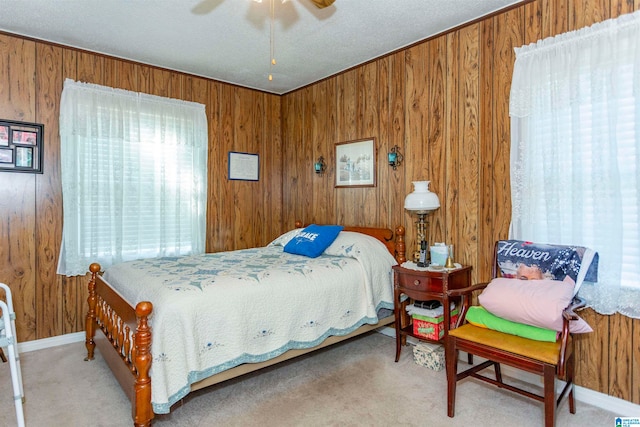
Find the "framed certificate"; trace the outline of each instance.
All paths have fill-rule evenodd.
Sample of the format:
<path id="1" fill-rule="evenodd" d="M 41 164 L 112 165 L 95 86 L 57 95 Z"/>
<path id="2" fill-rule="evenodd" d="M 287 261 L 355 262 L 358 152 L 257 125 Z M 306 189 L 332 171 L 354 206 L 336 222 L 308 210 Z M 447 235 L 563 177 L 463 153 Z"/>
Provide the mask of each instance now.
<path id="1" fill-rule="evenodd" d="M 259 181 L 259 155 L 257 154 L 244 153 L 240 152 L 229 152 L 228 157 L 228 179 L 230 180 Z"/>

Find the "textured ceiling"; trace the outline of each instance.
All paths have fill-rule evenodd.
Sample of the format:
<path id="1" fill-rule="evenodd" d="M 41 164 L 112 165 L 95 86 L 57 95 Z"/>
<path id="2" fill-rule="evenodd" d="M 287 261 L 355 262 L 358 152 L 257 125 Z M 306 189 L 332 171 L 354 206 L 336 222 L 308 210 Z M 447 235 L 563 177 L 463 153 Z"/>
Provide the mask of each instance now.
<path id="1" fill-rule="evenodd" d="M 370 60 L 521 1 L 507 0 L 338 0 L 328 8 L 318 9 L 307 0 L 274 1 L 273 47 L 277 64 L 270 66 L 270 0 L 259 3 L 248 0 L 0 0 L 0 30 L 123 58 L 278 94 L 286 93 Z"/>

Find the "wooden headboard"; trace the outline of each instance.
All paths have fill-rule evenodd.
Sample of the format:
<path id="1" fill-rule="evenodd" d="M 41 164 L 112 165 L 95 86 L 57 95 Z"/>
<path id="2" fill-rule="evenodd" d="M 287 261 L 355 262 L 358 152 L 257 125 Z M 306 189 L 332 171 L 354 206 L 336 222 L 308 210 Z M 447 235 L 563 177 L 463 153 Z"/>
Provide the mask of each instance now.
<path id="1" fill-rule="evenodd" d="M 405 230 L 404 226 L 397 226 L 394 234 L 394 231 L 388 228 L 369 227 L 349 226 L 344 226 L 344 231 L 358 232 L 372 236 L 382 242 L 400 265 L 406 261 L 406 248 L 404 240 Z M 294 227 L 299 228 L 303 227 L 303 221 L 297 220 Z"/>

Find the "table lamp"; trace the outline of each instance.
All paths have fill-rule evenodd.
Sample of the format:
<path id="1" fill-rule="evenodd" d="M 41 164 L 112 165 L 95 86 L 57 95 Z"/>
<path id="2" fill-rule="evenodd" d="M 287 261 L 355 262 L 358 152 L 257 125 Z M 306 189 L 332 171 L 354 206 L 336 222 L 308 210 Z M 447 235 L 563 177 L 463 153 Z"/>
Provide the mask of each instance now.
<path id="1" fill-rule="evenodd" d="M 437 195 L 429 190 L 429 185 L 430 181 L 413 181 L 414 191 L 406 196 L 404 204 L 405 209 L 409 211 L 417 214 L 418 218 L 416 222 L 416 244 L 417 250 L 414 254 L 414 258 L 417 262 L 419 258 L 421 244 L 424 241 L 427 248 L 427 255 L 429 246 L 426 233 L 427 229 L 426 215 L 440 207 L 440 203 Z"/>

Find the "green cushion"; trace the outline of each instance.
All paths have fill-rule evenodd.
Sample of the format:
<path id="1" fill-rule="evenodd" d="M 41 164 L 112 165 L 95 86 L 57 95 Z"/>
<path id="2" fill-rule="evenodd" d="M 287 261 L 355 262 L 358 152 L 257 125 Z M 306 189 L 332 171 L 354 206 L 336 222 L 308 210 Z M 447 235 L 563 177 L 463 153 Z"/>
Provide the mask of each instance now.
<path id="1" fill-rule="evenodd" d="M 490 329 L 538 341 L 555 342 L 557 338 L 557 332 L 553 330 L 541 328 L 525 324 L 510 321 L 496 316 L 489 312 L 481 306 L 471 306 L 466 316 L 467 321 L 477 326 L 483 326 Z"/>

